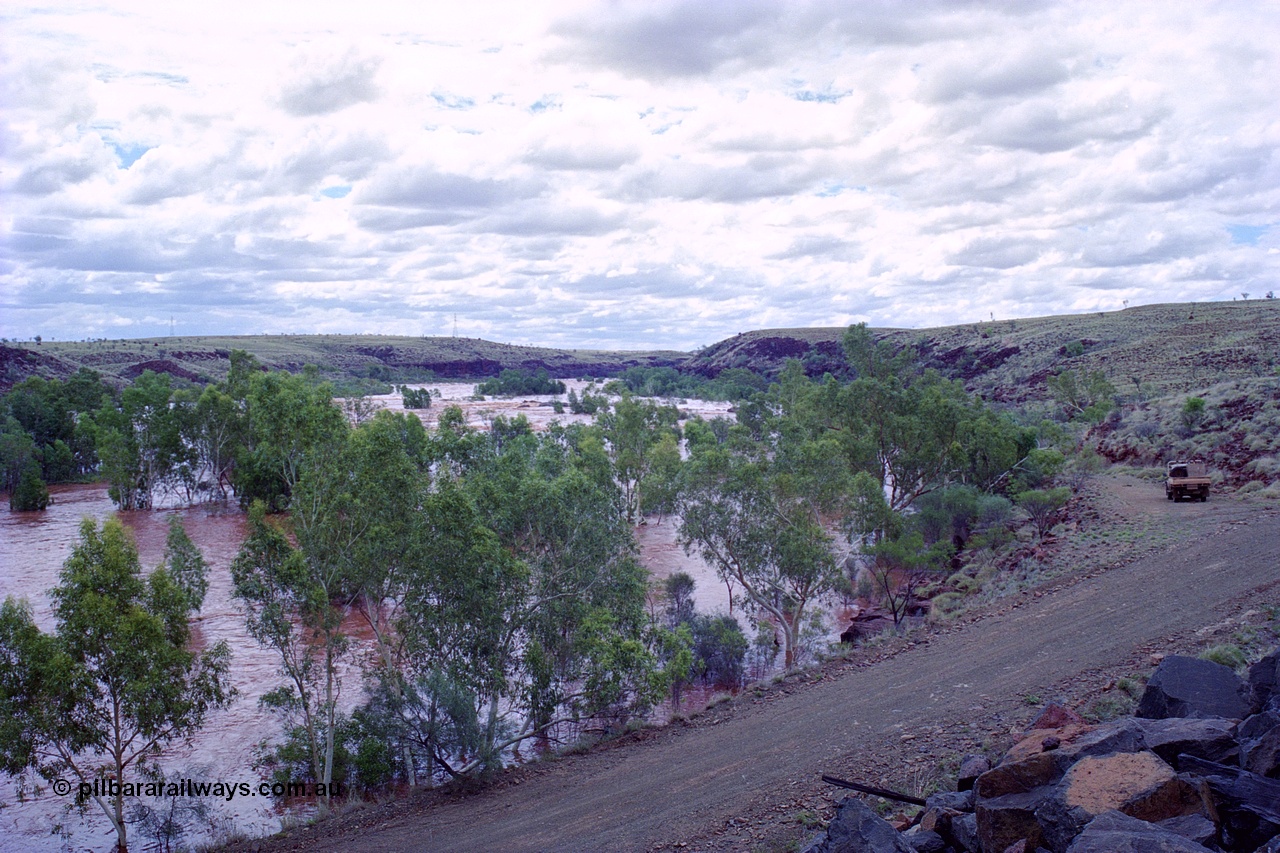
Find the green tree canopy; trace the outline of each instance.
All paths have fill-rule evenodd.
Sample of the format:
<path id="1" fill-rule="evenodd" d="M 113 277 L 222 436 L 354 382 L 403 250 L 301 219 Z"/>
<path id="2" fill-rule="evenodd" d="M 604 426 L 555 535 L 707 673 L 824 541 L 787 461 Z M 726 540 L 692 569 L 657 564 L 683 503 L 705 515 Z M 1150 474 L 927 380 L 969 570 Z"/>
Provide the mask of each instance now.
<path id="1" fill-rule="evenodd" d="M 53 595 L 57 630 L 47 635 L 35 625 L 28 605 L 9 598 L 0 609 L 0 768 L 15 775 L 30 770 L 49 780 L 69 775 L 82 782 L 109 776 L 123 783 L 132 769 L 163 746 L 198 729 L 210 709 L 226 705 L 233 695 L 228 680 L 229 651 L 224 641 L 199 654 L 188 648 L 191 598 L 163 567 L 146 577 L 140 575 L 137 550 L 123 526 L 113 518 L 100 529 L 89 519 L 81 527 L 79 540 L 63 568 Z M 127 836 L 124 795 L 93 795 L 116 831 L 117 850 L 126 850 Z"/>

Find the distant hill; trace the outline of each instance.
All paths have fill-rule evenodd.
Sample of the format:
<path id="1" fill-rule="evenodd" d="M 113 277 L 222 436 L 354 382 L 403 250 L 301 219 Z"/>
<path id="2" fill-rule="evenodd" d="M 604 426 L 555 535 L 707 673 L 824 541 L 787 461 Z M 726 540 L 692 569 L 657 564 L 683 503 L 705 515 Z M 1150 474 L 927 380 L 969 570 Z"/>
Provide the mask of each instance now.
<path id="1" fill-rule="evenodd" d="M 231 349 L 248 350 L 269 368 L 297 371 L 313 363 L 326 378 L 396 381 L 488 378 L 507 368 L 545 369 L 554 377 L 609 376 L 633 366 L 668 367 L 709 376 L 737 366 L 772 376 L 787 358 L 800 358 L 811 375 L 848 375 L 841 341 L 845 327 L 761 330 L 737 335 L 693 354 L 674 351 L 621 352 L 517 346 L 469 338 L 324 335 L 296 336 L 172 337 L 130 340 L 0 345 L 0 391 L 31 375 L 66 377 L 83 365 L 120 381 L 131 380 L 147 369 L 197 381 L 219 380 L 226 374 Z M 1119 311 L 995 321 L 919 330 L 874 329 L 880 338 L 917 349 L 925 363 L 991 400 L 1014 404 L 1047 397 L 1045 379 L 1064 370 L 1102 370 L 1122 394 L 1150 397 L 1202 388 L 1227 380 L 1275 375 L 1280 361 L 1280 299 L 1231 302 L 1149 305 Z"/>
<path id="2" fill-rule="evenodd" d="M 1044 380 L 1064 370 L 1102 370 L 1123 395 L 1141 392 L 1148 397 L 1201 388 L 1226 380 L 1275 375 L 1280 361 L 1280 299 L 1234 302 L 1165 304 L 1136 307 L 1120 311 L 995 321 L 921 330 L 874 329 L 878 337 L 902 346 L 915 346 L 926 366 L 964 382 L 968 388 L 992 400 L 1015 403 L 1048 397 Z M 764 330 L 741 334 L 703 349 L 680 367 L 712 377 L 727 368 L 744 367 L 767 373 L 777 372 L 786 358 L 801 358 L 811 376 L 827 371 L 840 375 L 847 371 L 841 343 L 844 327 Z"/>
<path id="3" fill-rule="evenodd" d="M 278 336 L 198 336 L 76 342 L 53 342 L 0 345 L 0 389 L 6 389 L 27 376 L 65 377 L 86 366 L 119 381 L 131 380 L 147 369 L 199 382 L 221 380 L 228 372 L 230 351 L 237 349 L 248 351 L 267 367 L 295 372 L 310 364 L 318 366 L 322 376 L 336 380 L 368 378 L 402 382 L 429 379 L 480 379 L 494 376 L 506 368 L 545 369 L 554 377 L 609 376 L 631 367 L 678 366 L 688 354 L 674 351 L 627 352 L 557 349 L 511 345 L 470 338 L 330 335 Z"/>

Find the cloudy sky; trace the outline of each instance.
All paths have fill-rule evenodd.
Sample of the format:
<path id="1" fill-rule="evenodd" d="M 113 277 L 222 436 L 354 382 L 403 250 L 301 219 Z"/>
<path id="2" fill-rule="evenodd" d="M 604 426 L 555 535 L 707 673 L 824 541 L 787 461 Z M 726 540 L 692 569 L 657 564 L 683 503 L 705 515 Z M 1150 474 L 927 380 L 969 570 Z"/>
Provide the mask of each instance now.
<path id="1" fill-rule="evenodd" d="M 899 2 L 716 0 L 623 3 L 433 2 L 23 2 L 0 0 L 0 336 L 19 338 L 139 337 L 176 334 L 311 332 L 453 334 L 504 341 L 553 345 L 689 349 L 752 328 L 849 324 L 913 327 L 1261 294 L 1277 286 L 1280 256 L 1280 6 L 1254 2 Z"/>

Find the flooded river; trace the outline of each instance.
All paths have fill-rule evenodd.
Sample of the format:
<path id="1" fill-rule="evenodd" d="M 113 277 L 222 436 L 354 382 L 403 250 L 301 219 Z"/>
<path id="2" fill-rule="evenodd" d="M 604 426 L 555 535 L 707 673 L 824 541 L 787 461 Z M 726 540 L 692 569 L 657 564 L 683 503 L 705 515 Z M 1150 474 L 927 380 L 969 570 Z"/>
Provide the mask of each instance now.
<path id="1" fill-rule="evenodd" d="M 27 599 L 42 630 L 54 629 L 49 591 L 57 584 L 59 571 L 76 542 L 81 521 L 88 517 L 99 524 L 115 513 L 135 536 L 144 572 L 161 563 L 169 516 L 176 512 L 209 565 L 210 589 L 194 624 L 194 640 L 202 646 L 226 639 L 232 650 L 231 676 L 239 695 L 228 709 L 211 713 L 204 728 L 188 742 L 167 746 L 160 762 L 165 770 L 200 780 L 258 783 L 261 777 L 252 767 L 257 744 L 280 737 L 280 720 L 258 708 L 258 698 L 281 682 L 277 658 L 246 635 L 243 616 L 231 597 L 230 565 L 246 533 L 245 517 L 235 509 L 218 509 L 208 505 L 182 509 L 117 513 L 103 484 L 51 487 L 53 502 L 45 512 L 17 513 L 0 509 L 0 599 L 9 596 Z M 110 849 L 115 835 L 95 804 L 82 814 L 66 811 L 73 797 L 59 797 L 47 788 L 21 803 L 15 781 L 0 773 L 0 851 L 100 851 Z M 676 541 L 676 521 L 670 518 L 636 528 L 642 560 L 658 581 L 679 570 L 695 577 L 697 610 L 707 613 L 728 613 L 728 590 L 700 557 L 687 555 Z M 548 397 L 477 401 L 469 399 L 475 386 L 464 383 L 435 384 L 443 396 L 418 414 L 431 427 L 445 405 L 460 405 L 472 426 L 484 427 L 494 415 L 526 415 L 536 429 L 544 429 L 552 420 L 589 422 L 589 416 L 555 415 Z M 282 815 L 267 798 L 239 797 L 228 803 L 209 798 L 215 826 L 207 826 L 192 840 L 204 840 L 232 831 L 258 836 L 279 830 Z M 681 409 L 708 418 L 728 415 L 728 404 L 688 401 Z M 360 680 L 352 665 L 344 678 L 343 706 L 350 708 L 360 701 Z M 372 399 L 380 406 L 400 409 L 399 394 Z M 149 849 L 135 827 L 130 827 L 135 850 Z M 357 655 L 363 626 L 351 625 L 357 636 Z M 584 381 L 568 383 L 581 393 Z M 748 636 L 754 631 L 743 621 Z"/>

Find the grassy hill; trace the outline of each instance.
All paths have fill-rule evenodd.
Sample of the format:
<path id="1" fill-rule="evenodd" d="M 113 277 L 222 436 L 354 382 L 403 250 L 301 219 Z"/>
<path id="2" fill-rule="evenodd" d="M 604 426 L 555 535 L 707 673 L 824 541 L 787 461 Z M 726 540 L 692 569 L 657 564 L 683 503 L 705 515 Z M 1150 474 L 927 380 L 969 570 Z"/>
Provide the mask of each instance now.
<path id="1" fill-rule="evenodd" d="M 226 376 L 232 349 L 248 350 L 269 368 L 298 371 L 308 364 L 316 365 L 324 377 L 339 380 L 367 378 L 400 381 L 435 379 L 477 379 L 495 376 L 505 368 L 547 369 L 553 376 L 611 375 L 633 366 L 676 366 L 688 357 L 680 352 L 619 352 L 595 350 L 571 350 L 511 345 L 470 338 L 326 335 L 286 336 L 198 336 L 76 342 L 21 343 L 0 347 L 0 388 L 6 388 L 28 376 L 65 377 L 86 366 L 114 379 L 130 380 L 148 369 L 203 383 Z"/>
<path id="2" fill-rule="evenodd" d="M 743 367 L 771 375 L 790 357 L 801 358 L 812 375 L 847 372 L 841 341 L 844 327 L 761 330 L 738 335 L 693 354 L 670 351 L 621 352 L 516 346 L 469 338 L 321 335 L 299 336 L 174 337 L 112 341 L 23 343 L 0 346 L 0 390 L 30 375 L 67 376 L 83 365 L 124 382 L 149 369 L 203 382 L 224 377 L 231 349 L 248 350 L 269 367 L 294 371 L 313 363 L 326 378 L 396 381 L 487 378 L 506 368 L 546 369 L 553 377 L 608 376 L 633 366 L 667 366 L 712 377 L 730 367 Z M 1066 369 L 1102 370 L 1123 395 L 1151 398 L 1203 388 L 1225 381 L 1275 376 L 1280 359 L 1280 299 L 1234 302 L 1149 305 L 1119 311 L 995 321 L 921 330 L 877 329 L 876 334 L 899 345 L 916 347 L 927 364 L 993 401 L 1015 404 L 1047 398 L 1045 379 Z"/>
<path id="3" fill-rule="evenodd" d="M 1045 379 L 1064 370 L 1102 370 L 1122 394 L 1154 397 L 1206 387 L 1223 381 L 1275 375 L 1280 359 L 1280 300 L 1255 300 L 1225 303 L 1190 303 L 1141 306 L 1120 311 L 995 321 L 921 330 L 876 329 L 877 336 L 903 346 L 916 346 L 926 365 L 963 382 L 972 390 L 992 400 L 1013 403 L 1046 398 Z M 844 328 L 821 328 L 765 330 L 742 334 L 710 346 L 685 362 L 681 368 L 712 376 L 729 367 L 746 367 L 767 372 L 775 371 L 787 357 L 802 358 L 811 374 L 845 370 L 841 341 Z"/>

